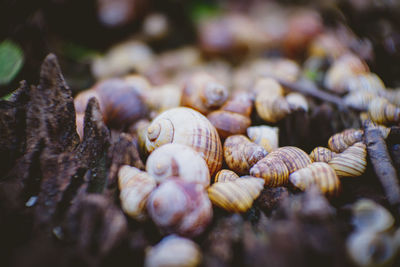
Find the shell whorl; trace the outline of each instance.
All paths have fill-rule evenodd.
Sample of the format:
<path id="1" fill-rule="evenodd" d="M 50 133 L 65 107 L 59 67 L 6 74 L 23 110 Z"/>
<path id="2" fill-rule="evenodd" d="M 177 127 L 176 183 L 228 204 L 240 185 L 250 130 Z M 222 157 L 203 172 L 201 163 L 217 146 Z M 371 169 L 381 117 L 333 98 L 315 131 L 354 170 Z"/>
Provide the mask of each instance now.
<path id="1" fill-rule="evenodd" d="M 331 151 L 330 149 L 323 147 L 316 147 L 310 154 L 310 158 L 315 162 L 323 162 L 328 163 L 335 155 L 336 157 L 336 153 Z"/>
<path id="2" fill-rule="evenodd" d="M 214 178 L 214 183 L 221 182 L 233 181 L 239 178 L 239 176 L 234 172 L 230 170 L 226 169 L 223 169 L 216 173 L 216 174 Z"/>
<path id="3" fill-rule="evenodd" d="M 366 145 L 361 142 L 358 142 L 351 146 L 341 153 L 336 155 L 328 164 L 335 170 L 336 174 L 340 177 L 356 177 L 362 175 L 365 171 L 367 164 L 366 155 L 367 157 Z"/>
<path id="4" fill-rule="evenodd" d="M 259 145 L 263 147 L 269 152 L 272 152 L 272 150 L 277 149 L 279 144 L 279 128 L 277 127 L 265 126 L 252 126 L 247 128 L 247 135 L 250 139 L 250 140 Z"/>
<path id="5" fill-rule="evenodd" d="M 368 109 L 369 115 L 371 118 L 373 122 L 380 124 L 386 124 L 395 123 L 400 121 L 400 108 L 392 104 L 387 100 L 384 98 L 380 97 L 372 100 L 369 105 Z"/>
<path id="6" fill-rule="evenodd" d="M 208 108 L 217 108 L 224 104 L 227 99 L 228 95 L 226 88 L 220 84 L 216 82 L 212 81 L 205 83 L 205 88 L 203 92 L 203 96 L 202 97 L 204 105 Z"/>
<path id="7" fill-rule="evenodd" d="M 364 133 L 363 130 L 359 129 L 347 129 L 330 137 L 328 141 L 328 145 L 331 150 L 336 153 L 338 153 L 342 152 L 347 148 L 357 142 L 361 141 Z"/>

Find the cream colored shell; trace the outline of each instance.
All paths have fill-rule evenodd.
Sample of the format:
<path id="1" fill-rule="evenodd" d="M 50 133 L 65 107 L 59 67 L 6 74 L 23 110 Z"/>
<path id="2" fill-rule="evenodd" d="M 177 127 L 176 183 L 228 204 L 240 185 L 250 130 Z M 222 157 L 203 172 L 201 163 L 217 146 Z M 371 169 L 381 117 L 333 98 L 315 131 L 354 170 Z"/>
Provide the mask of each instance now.
<path id="1" fill-rule="evenodd" d="M 359 129 L 347 129 L 330 137 L 328 141 L 328 145 L 331 150 L 336 153 L 339 153 L 343 151 L 355 143 L 361 141 L 364 133 L 363 130 Z"/>
<path id="2" fill-rule="evenodd" d="M 310 158 L 315 162 L 323 162 L 328 163 L 336 154 L 337 153 L 333 152 L 327 148 L 323 147 L 316 147 L 310 154 Z"/>
<path id="3" fill-rule="evenodd" d="M 343 177 L 356 177 L 362 175 L 365 171 L 367 164 L 366 156 L 367 156 L 366 146 L 362 142 L 358 142 L 351 146 L 341 153 L 336 155 L 333 159 L 329 161 L 329 165 L 333 168 L 338 176 Z"/>
<path id="4" fill-rule="evenodd" d="M 230 170 L 226 169 L 221 169 L 215 176 L 214 181 L 215 183 L 220 182 L 234 181 L 235 180 L 239 178 L 239 176 L 234 172 Z"/>
<path id="5" fill-rule="evenodd" d="M 279 128 L 277 127 L 273 127 L 264 125 L 262 126 L 252 126 L 247 128 L 247 135 L 250 139 L 250 140 L 259 145 L 263 147 L 269 152 L 272 152 L 272 150 L 277 149 L 279 145 Z"/>

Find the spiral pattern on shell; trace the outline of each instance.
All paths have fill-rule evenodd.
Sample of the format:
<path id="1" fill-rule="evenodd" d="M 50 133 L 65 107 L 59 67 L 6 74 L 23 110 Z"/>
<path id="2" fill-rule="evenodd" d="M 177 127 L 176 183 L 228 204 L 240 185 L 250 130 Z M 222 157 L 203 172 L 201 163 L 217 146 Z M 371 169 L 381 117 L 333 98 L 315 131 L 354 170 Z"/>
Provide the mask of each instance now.
<path id="1" fill-rule="evenodd" d="M 258 93 L 255 100 L 255 106 L 258 114 L 260 118 L 267 122 L 275 123 L 282 119 L 290 113 L 290 108 L 288 103 L 284 97 L 279 95 L 271 95 L 267 92 L 261 91 L 263 92 Z"/>
<path id="2" fill-rule="evenodd" d="M 153 151 L 148 158 L 146 164 L 146 171 L 155 178 L 158 184 L 162 182 L 169 177 L 176 176 L 188 182 L 195 182 L 200 184 L 207 188 L 210 184 L 210 176 L 207 164 L 200 154 L 193 150 L 192 148 L 185 145 L 173 143 L 175 144 L 166 144 Z"/>
<path id="3" fill-rule="evenodd" d="M 233 181 L 239 178 L 239 176 L 234 172 L 230 170 L 226 169 L 223 169 L 218 172 L 217 173 L 214 178 L 214 183 L 221 182 Z"/>
<path id="4" fill-rule="evenodd" d="M 335 172 L 327 163 L 321 162 L 316 162 L 311 164 L 306 167 L 296 171 L 290 174 L 289 179 L 291 183 L 296 187 L 303 191 L 313 186 L 317 186 L 318 189 L 323 193 L 329 196 L 335 196 L 339 194 L 341 188 L 340 181 Z"/>
<path id="5" fill-rule="evenodd" d="M 155 189 L 148 198 L 147 205 L 147 210 L 154 223 L 167 233 L 176 233 L 185 236 L 195 236 L 203 232 L 211 220 L 212 218 L 212 205 L 203 186 L 199 184 L 190 182 L 183 181 L 181 178 L 175 178 L 173 177 L 166 180 Z"/>
<path id="6" fill-rule="evenodd" d="M 279 144 L 279 128 L 277 127 L 265 126 L 266 125 L 262 126 L 252 126 L 247 128 L 247 135 L 250 139 L 252 141 L 257 144 L 261 146 L 269 152 L 273 150 L 278 148 Z"/>
<path id="7" fill-rule="evenodd" d="M 243 174 L 248 172 L 251 167 L 267 155 L 267 151 L 259 145 L 253 143 L 246 137 L 242 135 L 234 135 L 227 138 L 225 142 L 223 147 L 224 153 L 224 157 L 225 161 L 229 168 L 239 174 Z"/>
<path id="8" fill-rule="evenodd" d="M 207 115 L 207 117 L 212 124 L 217 130 L 221 138 L 226 138 L 231 135 L 238 134 L 245 134 L 246 130 L 251 124 L 250 118 L 240 114 L 222 110 L 218 110 L 212 112 Z"/>
<path id="9" fill-rule="evenodd" d="M 280 158 L 276 157 L 271 157 L 267 156 L 256 163 L 250 170 L 250 175 L 257 177 L 263 178 L 265 182 L 265 186 L 272 187 L 276 187 L 286 185 L 288 182 L 289 174 L 289 170 L 285 164 Z"/>
<path id="10" fill-rule="evenodd" d="M 310 154 L 310 158 L 315 162 L 323 162 L 328 163 L 332 158 L 336 156 L 336 154 L 337 153 L 333 152 L 327 148 L 323 147 L 316 147 Z"/>
<path id="11" fill-rule="evenodd" d="M 366 145 L 361 142 L 358 142 L 351 146 L 341 153 L 336 155 L 333 159 L 329 161 L 329 165 L 335 170 L 336 174 L 340 177 L 356 177 L 362 175 L 365 171 L 367 164 L 366 155 L 367 157 Z"/>
<path id="12" fill-rule="evenodd" d="M 123 211 L 131 217 L 140 221 L 144 220 L 146 217 L 145 211 L 147 200 L 150 194 L 156 186 L 156 181 L 152 176 L 145 172 L 141 171 L 137 168 L 125 165 L 120 168 L 118 175 L 118 180 L 120 192 L 120 196 L 121 204 Z"/>
<path id="13" fill-rule="evenodd" d="M 328 145 L 331 150 L 336 153 L 338 153 L 342 152 L 350 146 L 357 142 L 361 142 L 364 133 L 363 130 L 359 129 L 347 129 L 330 137 L 328 141 Z"/>
<path id="14" fill-rule="evenodd" d="M 147 250 L 146 251 L 146 256 L 144 266 L 147 267 L 159 267 L 163 266 L 186 267 L 195 267 L 199 265 L 202 257 L 200 249 L 197 244 L 189 239 L 181 237 L 174 235 L 170 235 L 165 237 L 156 245 Z"/>
<path id="15" fill-rule="evenodd" d="M 400 108 L 390 103 L 389 101 L 384 98 L 379 97 L 372 100 L 369 105 L 368 109 L 369 115 L 371 118 L 373 122 L 380 124 L 387 124 L 396 123 L 400 121 Z"/>
<path id="16" fill-rule="evenodd" d="M 275 156 L 282 160 L 287 167 L 289 172 L 290 173 L 291 173 L 302 168 L 303 168 L 312 163 L 311 159 L 310 158 L 307 153 L 306 153 L 302 150 L 296 147 L 290 146 L 285 146 L 287 147 L 282 147 L 275 150 L 268 155 L 270 157 L 275 157 Z"/>
<path id="17" fill-rule="evenodd" d="M 223 155 L 221 142 L 217 132 L 213 125 L 201 114 L 193 109 L 182 107 L 178 107 L 166 111 L 157 116 L 149 126 L 146 139 L 146 147 L 148 152 L 150 153 L 156 148 L 164 144 L 171 143 L 177 143 L 189 146 L 199 153 L 205 160 L 208 166 L 211 176 L 221 168 Z"/>
<path id="18" fill-rule="evenodd" d="M 209 197 L 213 204 L 222 208 L 230 212 L 246 212 L 252 205 L 254 200 L 258 197 L 262 190 L 264 185 L 264 181 L 262 179 L 251 177 L 247 178 L 240 178 L 233 181 L 229 181 L 221 183 L 214 183 L 208 190 Z"/>

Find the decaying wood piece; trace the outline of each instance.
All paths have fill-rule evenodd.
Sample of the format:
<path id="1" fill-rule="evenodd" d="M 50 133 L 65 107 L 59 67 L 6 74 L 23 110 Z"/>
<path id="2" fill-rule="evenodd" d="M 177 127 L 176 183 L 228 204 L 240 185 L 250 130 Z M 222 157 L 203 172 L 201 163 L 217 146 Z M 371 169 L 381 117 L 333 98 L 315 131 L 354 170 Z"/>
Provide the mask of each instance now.
<path id="1" fill-rule="evenodd" d="M 398 178 L 396 171 L 394 167 L 391 159 L 385 142 L 380 131 L 376 128 L 368 120 L 364 124 L 364 133 L 365 143 L 367 146 L 367 151 L 375 172 L 385 192 L 387 198 L 390 204 L 395 207 L 399 216 L 400 212 L 400 190 Z"/>

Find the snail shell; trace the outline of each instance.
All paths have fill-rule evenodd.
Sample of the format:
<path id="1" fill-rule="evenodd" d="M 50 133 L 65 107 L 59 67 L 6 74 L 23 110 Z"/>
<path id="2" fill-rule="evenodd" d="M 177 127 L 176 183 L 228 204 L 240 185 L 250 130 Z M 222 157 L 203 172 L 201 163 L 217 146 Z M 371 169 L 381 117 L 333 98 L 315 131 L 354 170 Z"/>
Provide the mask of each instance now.
<path id="1" fill-rule="evenodd" d="M 330 161 L 329 160 L 329 165 L 335 170 L 336 174 L 340 177 L 356 177 L 362 175 L 365 171 L 367 164 L 366 158 L 367 154 L 366 147 L 362 142 L 358 142 L 351 146 L 341 153 L 337 155 Z"/>
<path id="2" fill-rule="evenodd" d="M 150 124 L 150 122 L 146 119 L 141 119 L 132 126 L 130 127 L 129 131 L 133 134 L 137 136 L 138 147 L 139 149 L 140 154 L 144 156 L 144 158 L 148 156 L 147 154 L 146 145 L 146 139 L 147 129 Z"/>
<path id="3" fill-rule="evenodd" d="M 360 110 L 367 110 L 371 101 L 376 97 L 376 95 L 372 93 L 364 91 L 353 91 L 355 92 L 351 92 L 344 97 L 344 102 L 347 106 Z"/>
<path id="4" fill-rule="evenodd" d="M 357 231 L 349 236 L 346 242 L 347 251 L 349 255 L 353 262 L 362 267 L 381 266 L 392 266 L 391 262 L 394 258 L 397 250 L 393 240 L 389 235 L 366 230 L 367 231 Z"/>
<path id="5" fill-rule="evenodd" d="M 218 172 L 217 173 L 214 178 L 214 183 L 221 182 L 233 181 L 239 178 L 239 176 L 234 172 L 230 170 L 226 169 L 223 169 Z"/>
<path id="6" fill-rule="evenodd" d="M 145 211 L 147 200 L 150 194 L 156 186 L 156 181 L 152 176 L 145 172 L 141 171 L 137 168 L 125 165 L 120 168 L 118 175 L 118 179 L 120 194 L 121 205 L 124 212 L 134 219 L 142 221 L 146 218 Z"/>
<path id="7" fill-rule="evenodd" d="M 227 138 L 223 146 L 224 154 L 225 161 L 229 168 L 237 173 L 242 174 L 247 173 L 252 166 L 267 155 L 267 151 L 262 147 L 258 145 L 253 143 L 246 137 L 242 135 L 234 135 Z"/>
<path id="8" fill-rule="evenodd" d="M 318 187 L 321 192 L 329 196 L 337 196 L 341 188 L 340 181 L 335 172 L 327 163 L 321 162 L 316 162 L 311 164 L 306 167 L 296 171 L 290 174 L 289 179 L 292 184 L 296 187 L 303 191 L 315 185 Z"/>
<path id="9" fill-rule="evenodd" d="M 195 151 L 190 147 L 185 145 L 174 143 L 176 144 L 166 144 L 153 151 L 148 158 L 146 164 L 146 171 L 156 179 L 157 183 L 161 183 L 167 178 L 171 176 L 176 176 L 188 182 L 195 182 L 200 184 L 207 188 L 210 184 L 210 176 L 207 164 L 200 154 Z"/>
<path id="10" fill-rule="evenodd" d="M 309 110 L 307 99 L 301 94 L 299 93 L 288 93 L 290 94 L 286 95 L 286 101 L 287 101 L 289 105 L 291 110 L 303 110 L 306 112 Z"/>
<path id="11" fill-rule="evenodd" d="M 222 166 L 222 147 L 220 139 L 216 130 L 212 124 L 201 114 L 193 109 L 182 107 L 178 107 L 166 111 L 157 116 L 149 126 L 147 130 L 146 141 L 146 150 L 150 153 L 156 148 L 168 143 L 177 143 L 187 145 L 189 146 L 199 153 L 205 160 L 208 166 L 211 175 L 217 172 Z"/>
<path id="12" fill-rule="evenodd" d="M 323 147 L 316 147 L 310 154 L 310 158 L 315 162 L 323 162 L 328 163 L 332 158 L 336 156 L 336 154 L 337 153 L 333 152 L 327 148 Z"/>
<path id="13" fill-rule="evenodd" d="M 352 212 L 353 216 L 352 219 L 352 223 L 357 231 L 362 231 L 383 232 L 387 231 L 393 227 L 394 223 L 394 219 L 390 212 L 380 205 L 369 199 L 362 199 L 354 203 L 352 207 Z"/>
<path id="14" fill-rule="evenodd" d="M 224 104 L 228 97 L 228 92 L 227 88 L 219 83 L 216 79 L 209 75 L 205 73 L 200 72 L 192 75 L 186 83 L 184 87 L 181 101 L 181 105 L 193 108 L 204 114 L 206 114 L 215 109 L 219 108 Z"/>
<path id="15" fill-rule="evenodd" d="M 181 237 L 174 235 L 170 235 L 163 238 L 157 245 L 146 250 L 146 254 L 144 266 L 147 267 L 172 267 L 170 266 L 179 267 L 195 267 L 199 265 L 201 261 L 202 255 L 200 249 L 197 244 L 189 239 Z"/>
<path id="16" fill-rule="evenodd" d="M 145 95 L 145 101 L 150 110 L 157 112 L 155 113 L 160 113 L 166 110 L 180 106 L 181 97 L 182 93 L 178 86 L 172 85 L 164 85 L 159 87 L 153 87 L 153 89 L 146 92 Z"/>
<path id="17" fill-rule="evenodd" d="M 266 91 L 262 91 L 257 94 L 255 101 L 255 106 L 258 114 L 260 118 L 267 122 L 275 123 L 282 119 L 290 113 L 290 107 L 286 99 L 282 96 L 276 95 L 272 95 Z"/>
<path id="18" fill-rule="evenodd" d="M 330 149 L 334 152 L 338 153 L 342 152 L 350 146 L 357 142 L 361 142 L 364 133 L 363 130 L 357 129 L 347 129 L 330 137 L 328 141 L 328 145 Z"/>
<path id="19" fill-rule="evenodd" d="M 271 157 L 266 156 L 266 157 L 257 162 L 250 170 L 250 175 L 257 177 L 263 178 L 265 182 L 265 186 L 272 187 L 276 187 L 286 185 L 288 182 L 289 175 L 289 171 L 287 167 L 283 161 L 279 158 L 275 156 Z"/>
<path id="20" fill-rule="evenodd" d="M 251 177 L 247 178 L 240 178 L 233 181 L 229 181 L 221 183 L 214 183 L 208 190 L 209 197 L 213 204 L 222 208 L 230 212 L 246 212 L 252 205 L 254 200 L 258 197 L 262 190 L 264 185 L 263 179 Z"/>
<path id="21" fill-rule="evenodd" d="M 289 172 L 290 173 L 291 173 L 302 168 L 303 168 L 312 163 L 311 159 L 310 158 L 307 153 L 306 153 L 302 150 L 296 147 L 290 146 L 285 146 L 287 147 L 282 147 L 275 150 L 268 155 L 270 157 L 277 157 L 282 160 L 287 167 Z"/>
<path id="22" fill-rule="evenodd" d="M 96 90 L 92 89 L 88 89 L 79 93 L 75 98 L 74 101 L 74 105 L 76 113 L 85 113 L 86 107 L 88 103 L 90 98 L 95 97 L 99 102 L 100 109 L 104 108 L 102 106 L 101 99 L 99 94 Z"/>
<path id="23" fill-rule="evenodd" d="M 227 111 L 240 114 L 244 116 L 248 117 L 251 115 L 253 104 L 252 98 L 250 94 L 246 92 L 238 92 L 229 100 L 221 107 L 221 110 Z"/>
<path id="24" fill-rule="evenodd" d="M 379 97 L 380 98 L 376 98 L 371 101 L 368 109 L 369 115 L 373 122 L 380 124 L 387 124 L 399 122 L 400 118 L 400 108 L 392 104 L 387 100 L 383 98 Z"/>
<path id="25" fill-rule="evenodd" d="M 151 194 L 147 202 L 147 210 L 154 223 L 166 232 L 171 233 L 175 233 L 186 236 L 195 236 L 203 232 L 212 219 L 212 205 L 203 186 L 197 183 L 187 182 L 179 178 L 169 178 L 159 185 Z"/>
<path id="26" fill-rule="evenodd" d="M 253 126 L 247 128 L 247 135 L 250 139 L 250 140 L 259 145 L 263 147 L 269 152 L 273 150 L 278 148 L 279 142 L 279 128 L 277 127 L 265 126 Z"/>
<path id="27" fill-rule="evenodd" d="M 289 82 L 294 82 L 298 79 L 301 69 L 299 65 L 295 61 L 285 58 L 277 58 L 273 59 L 267 59 L 269 60 L 261 59 L 257 60 L 252 63 L 250 67 L 255 77 L 271 77 L 275 79 L 282 80 Z"/>
<path id="28" fill-rule="evenodd" d="M 282 96 L 284 95 L 284 91 L 282 87 L 275 79 L 271 78 L 266 78 L 262 77 L 257 79 L 253 87 L 252 91 L 256 97 L 259 93 L 264 92 L 268 95 L 271 96 Z"/>
<path id="29" fill-rule="evenodd" d="M 372 93 L 372 94 L 377 95 L 385 92 L 385 86 L 382 80 L 376 74 L 368 72 L 369 73 L 364 73 L 357 75 L 349 77 L 346 82 L 347 89 L 349 92 L 353 92 L 360 91 Z"/>
<path id="30" fill-rule="evenodd" d="M 218 110 L 212 112 L 207 115 L 207 117 L 212 124 L 217 130 L 221 138 L 226 138 L 231 135 L 237 134 L 241 134 L 245 133 L 247 128 L 252 124 L 250 118 L 240 114 L 222 110 Z"/>

